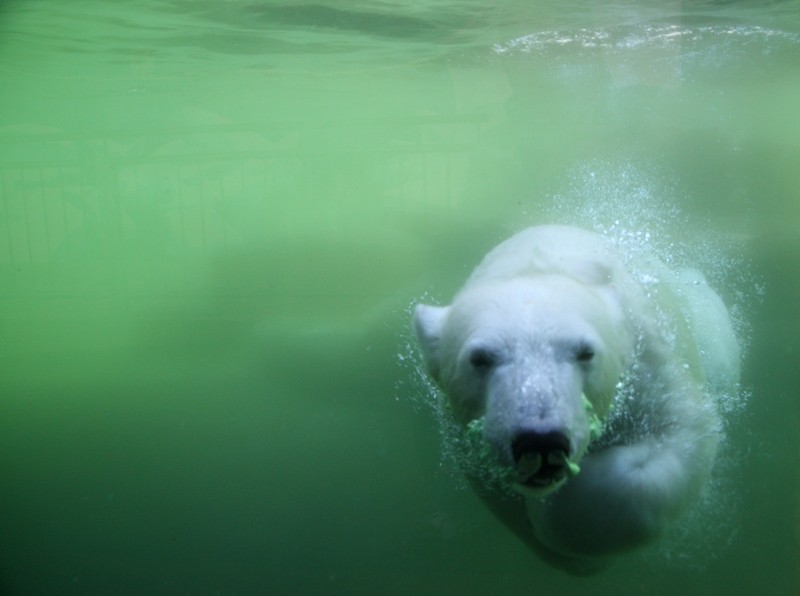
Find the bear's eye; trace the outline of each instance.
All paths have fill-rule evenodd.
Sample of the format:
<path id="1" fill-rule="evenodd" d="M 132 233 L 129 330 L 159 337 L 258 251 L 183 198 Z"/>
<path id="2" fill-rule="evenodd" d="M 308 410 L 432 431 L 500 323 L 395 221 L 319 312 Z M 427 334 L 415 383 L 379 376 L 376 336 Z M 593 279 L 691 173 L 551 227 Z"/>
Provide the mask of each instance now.
<path id="1" fill-rule="evenodd" d="M 595 355 L 595 351 L 592 346 L 586 344 L 582 344 L 577 348 L 575 355 L 576 361 L 583 363 L 588 363 L 593 359 Z"/>
<path id="2" fill-rule="evenodd" d="M 484 347 L 476 347 L 471 350 L 468 357 L 468 360 L 471 366 L 478 372 L 485 372 L 494 366 L 497 362 L 498 358 L 496 353 Z"/>

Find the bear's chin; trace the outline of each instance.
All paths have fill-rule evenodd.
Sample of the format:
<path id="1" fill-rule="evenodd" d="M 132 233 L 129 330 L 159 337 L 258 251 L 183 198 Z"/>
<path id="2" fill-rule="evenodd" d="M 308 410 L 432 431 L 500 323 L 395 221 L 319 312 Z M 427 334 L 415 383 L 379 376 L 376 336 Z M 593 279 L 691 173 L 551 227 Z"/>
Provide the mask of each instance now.
<path id="1" fill-rule="evenodd" d="M 565 477 L 558 480 L 552 480 L 548 482 L 532 478 L 524 483 L 516 482 L 512 484 L 514 491 L 527 498 L 542 498 L 556 491 L 566 482 L 567 478 Z"/>

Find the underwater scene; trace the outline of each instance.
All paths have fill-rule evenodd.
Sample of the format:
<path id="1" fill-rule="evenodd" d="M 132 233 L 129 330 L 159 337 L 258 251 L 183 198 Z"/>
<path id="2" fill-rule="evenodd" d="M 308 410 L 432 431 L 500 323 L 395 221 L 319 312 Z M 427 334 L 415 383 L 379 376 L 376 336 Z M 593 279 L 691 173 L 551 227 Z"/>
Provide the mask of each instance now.
<path id="1" fill-rule="evenodd" d="M 379 0 L 128 0 L 7 0 L 0 3 L 0 593 L 9 595 L 336 594 L 673 594 L 792 595 L 800 593 L 800 400 L 792 380 L 797 379 L 800 236 L 800 5 L 799 1 Z M 617 555 L 589 574 L 569 573 L 543 558 L 493 515 L 464 476 L 486 453 L 468 442 L 481 425 L 457 426 L 436 377 L 425 320 L 414 325 L 415 305 L 447 306 L 489 250 L 528 227 L 547 224 L 575 226 L 604 237 L 624 262 L 656 258 L 665 272 L 700 271 L 728 311 L 740 361 L 739 382 L 709 398 L 719 438 L 709 479 L 677 523 L 651 544 Z M 606 422 L 591 395 L 574 394 L 592 432 L 580 449 L 611 443 L 626 424 L 645 432 L 627 408 L 623 378 Z M 562 475 L 587 475 L 564 450 Z M 470 361 L 485 370 L 496 356 L 484 350 Z M 526 464 L 535 485 L 542 462 Z M 595 355 L 584 345 L 576 356 L 582 363 Z"/>

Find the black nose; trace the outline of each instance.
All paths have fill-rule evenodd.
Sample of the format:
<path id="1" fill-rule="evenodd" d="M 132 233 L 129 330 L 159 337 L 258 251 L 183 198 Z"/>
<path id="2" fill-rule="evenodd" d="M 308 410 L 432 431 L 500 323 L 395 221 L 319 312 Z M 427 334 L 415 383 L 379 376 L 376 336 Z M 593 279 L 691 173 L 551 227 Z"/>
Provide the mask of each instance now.
<path id="1" fill-rule="evenodd" d="M 534 431 L 525 431 L 518 434 L 512 442 L 512 453 L 519 476 L 520 482 L 532 485 L 546 485 L 565 476 L 568 471 L 568 460 L 570 449 L 569 439 L 564 433 L 557 431 L 542 433 Z"/>

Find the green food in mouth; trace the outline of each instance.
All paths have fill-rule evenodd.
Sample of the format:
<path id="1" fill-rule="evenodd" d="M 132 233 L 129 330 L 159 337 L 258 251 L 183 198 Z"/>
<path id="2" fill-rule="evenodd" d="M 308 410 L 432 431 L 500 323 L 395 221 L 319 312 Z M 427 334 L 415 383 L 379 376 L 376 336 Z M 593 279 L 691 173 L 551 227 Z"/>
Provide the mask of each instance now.
<path id="1" fill-rule="evenodd" d="M 593 405 L 582 392 L 581 397 L 584 409 L 587 415 L 590 432 L 590 441 L 594 441 L 601 436 L 604 430 L 604 421 L 596 412 Z"/>

